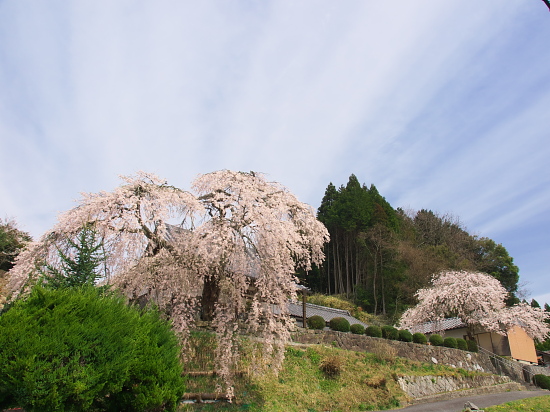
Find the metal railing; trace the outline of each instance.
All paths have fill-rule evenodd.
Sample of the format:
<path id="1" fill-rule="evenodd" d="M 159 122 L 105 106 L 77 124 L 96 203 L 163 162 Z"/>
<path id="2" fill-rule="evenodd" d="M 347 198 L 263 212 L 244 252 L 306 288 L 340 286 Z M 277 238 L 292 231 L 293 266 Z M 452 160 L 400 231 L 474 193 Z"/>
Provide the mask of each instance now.
<path id="1" fill-rule="evenodd" d="M 519 362 L 510 360 L 496 354 L 481 347 L 479 347 L 479 352 L 489 356 L 498 373 L 501 375 L 505 375 L 516 381 L 520 380 L 527 383 L 534 384 L 534 373 L 525 367 Z M 518 366 L 523 374 L 523 378 L 517 377 L 516 374 L 511 371 L 516 372 Z"/>

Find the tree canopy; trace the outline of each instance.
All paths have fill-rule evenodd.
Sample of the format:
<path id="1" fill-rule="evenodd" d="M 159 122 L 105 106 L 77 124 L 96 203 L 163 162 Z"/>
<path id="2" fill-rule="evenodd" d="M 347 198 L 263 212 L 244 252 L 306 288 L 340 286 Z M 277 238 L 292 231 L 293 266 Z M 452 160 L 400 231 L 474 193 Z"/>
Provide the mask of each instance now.
<path id="1" fill-rule="evenodd" d="M 30 235 L 27 233 L 18 229 L 14 220 L 10 219 L 4 219 L 0 218 L 0 270 L 7 271 L 11 269 L 18 254 L 31 239 Z"/>
<path id="2" fill-rule="evenodd" d="M 386 315 L 396 319 L 397 315 L 415 303 L 414 292 L 428 286 L 432 275 L 444 270 L 457 271 L 470 271 L 487 273 L 499 280 L 508 292 L 506 300 L 507 306 L 519 302 L 516 296 L 518 291 L 519 271 L 505 247 L 488 238 L 471 235 L 457 217 L 450 214 L 440 214 L 429 209 L 413 210 L 394 209 L 374 185 L 361 184 L 355 175 L 351 175 L 347 183 L 337 188 L 332 182 L 328 185 L 318 211 L 318 217 L 328 228 L 331 240 L 325 247 L 326 261 L 304 281 L 317 292 L 332 294 L 344 294 L 370 313 Z"/>

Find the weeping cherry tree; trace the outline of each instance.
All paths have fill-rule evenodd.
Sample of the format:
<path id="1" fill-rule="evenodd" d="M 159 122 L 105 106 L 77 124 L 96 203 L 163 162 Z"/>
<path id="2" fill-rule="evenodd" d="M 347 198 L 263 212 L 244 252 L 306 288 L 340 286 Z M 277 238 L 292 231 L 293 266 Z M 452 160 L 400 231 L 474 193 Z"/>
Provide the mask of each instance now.
<path id="1" fill-rule="evenodd" d="M 432 287 L 418 290 L 415 295 L 418 300 L 417 305 L 405 311 L 400 320 L 400 327 L 413 330 L 419 325 L 426 322 L 434 322 L 437 330 L 438 322 L 447 317 L 458 317 L 467 325 L 470 336 L 478 325 L 487 331 L 505 335 L 512 326 L 519 325 L 533 339 L 544 340 L 550 330 L 545 322 L 548 316 L 542 309 L 533 307 L 522 303 L 507 308 L 505 303 L 508 293 L 498 280 L 489 275 L 477 272 L 455 271 L 446 271 L 434 276 L 432 280 Z"/>
<path id="2" fill-rule="evenodd" d="M 232 371 L 238 359 L 237 344 L 237 329 L 242 328 L 264 340 L 262 359 L 276 371 L 282 364 L 285 343 L 289 340 L 292 323 L 287 308 L 288 299 L 295 296 L 297 279 L 295 275 L 297 268 L 309 270 L 312 264 L 320 264 L 323 259 L 323 246 L 328 240 L 328 231 L 316 218 L 311 207 L 301 202 L 283 186 L 267 181 L 263 175 L 224 170 L 198 176 L 192 185 L 192 192 L 182 190 L 151 174 L 140 172 L 135 176 L 123 177 L 124 184 L 110 192 L 84 194 L 78 205 L 60 216 L 57 224 L 37 242 L 31 244 L 19 257 L 16 265 L 10 272 L 10 288 L 13 298 L 31 288 L 44 265 L 59 265 L 59 251 L 70 254 L 71 239 L 76 238 L 83 227 L 92 227 L 105 248 L 105 274 L 102 282 L 118 288 L 131 298 L 147 296 L 169 315 L 184 341 L 194 321 L 200 318 L 211 322 L 218 336 L 217 356 L 218 372 L 225 379 L 230 396 Z"/>

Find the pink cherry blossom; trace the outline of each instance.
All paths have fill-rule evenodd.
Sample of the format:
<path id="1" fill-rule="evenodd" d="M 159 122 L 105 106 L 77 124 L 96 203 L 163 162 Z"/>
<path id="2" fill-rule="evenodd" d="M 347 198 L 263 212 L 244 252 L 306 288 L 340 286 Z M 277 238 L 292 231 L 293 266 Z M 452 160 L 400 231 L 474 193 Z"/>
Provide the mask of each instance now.
<path id="1" fill-rule="evenodd" d="M 476 325 L 488 331 L 504 334 L 514 325 L 520 326 L 534 339 L 544 340 L 550 330 L 544 320 L 549 316 L 539 308 L 532 308 L 524 303 L 510 307 L 505 306 L 506 291 L 497 279 L 487 274 L 462 271 L 446 271 L 434 276 L 432 280 L 432 287 L 425 289 L 418 290 L 415 295 L 420 303 L 404 312 L 399 322 L 401 327 L 413 330 L 421 324 L 427 322 L 432 322 L 436 325 L 446 317 L 458 317 L 472 330 Z"/>

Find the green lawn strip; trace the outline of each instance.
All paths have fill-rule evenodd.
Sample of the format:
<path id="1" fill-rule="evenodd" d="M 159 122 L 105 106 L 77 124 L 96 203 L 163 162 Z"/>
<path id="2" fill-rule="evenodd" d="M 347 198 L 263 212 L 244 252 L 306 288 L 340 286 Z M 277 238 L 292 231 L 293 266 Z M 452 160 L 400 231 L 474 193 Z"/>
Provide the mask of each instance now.
<path id="1" fill-rule="evenodd" d="M 506 403 L 501 405 L 497 405 L 485 408 L 484 409 L 485 412 L 545 412 L 550 411 L 550 395 L 535 397 L 518 400 Z"/>

